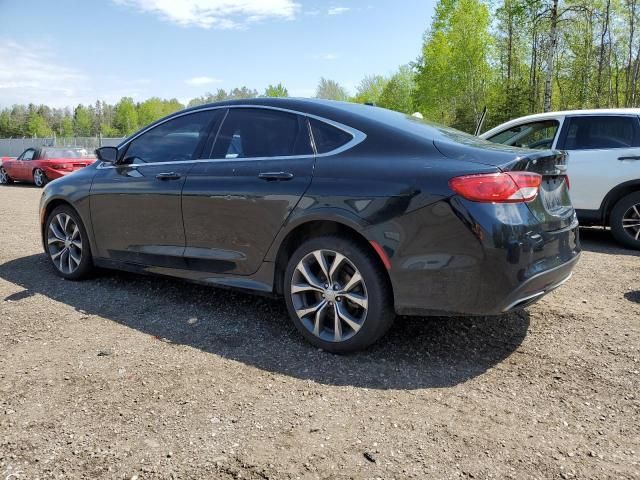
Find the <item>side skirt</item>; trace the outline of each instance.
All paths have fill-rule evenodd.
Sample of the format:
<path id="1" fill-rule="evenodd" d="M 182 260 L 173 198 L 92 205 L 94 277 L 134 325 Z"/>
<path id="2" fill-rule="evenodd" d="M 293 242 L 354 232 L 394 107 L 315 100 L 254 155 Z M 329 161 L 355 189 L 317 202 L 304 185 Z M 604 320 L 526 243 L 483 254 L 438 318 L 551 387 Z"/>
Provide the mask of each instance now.
<path id="1" fill-rule="evenodd" d="M 122 262 L 94 257 L 93 261 L 95 266 L 101 268 L 148 275 L 156 275 L 177 278 L 193 283 L 221 288 L 240 290 L 259 295 L 271 297 L 278 297 L 274 292 L 273 284 L 275 267 L 274 262 L 264 262 L 256 273 L 250 276 L 240 276 L 224 275 L 206 272 L 171 268 L 139 264 L 131 262 Z"/>

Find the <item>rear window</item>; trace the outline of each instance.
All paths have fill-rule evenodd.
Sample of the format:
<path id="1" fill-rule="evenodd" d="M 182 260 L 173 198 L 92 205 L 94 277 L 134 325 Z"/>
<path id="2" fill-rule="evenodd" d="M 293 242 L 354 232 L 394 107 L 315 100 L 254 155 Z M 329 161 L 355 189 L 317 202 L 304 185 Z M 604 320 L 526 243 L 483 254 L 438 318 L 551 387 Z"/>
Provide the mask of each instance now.
<path id="1" fill-rule="evenodd" d="M 492 142 L 512 146 L 535 149 L 551 149 L 559 126 L 558 120 L 543 120 L 514 126 L 487 139 Z"/>
<path id="2" fill-rule="evenodd" d="M 353 137 L 348 133 L 338 128 L 332 126 L 324 122 L 314 119 L 310 119 L 312 133 L 316 147 L 317 153 L 321 154 L 330 152 L 339 148 L 352 140 Z"/>
<path id="3" fill-rule="evenodd" d="M 566 135 L 564 149 L 569 150 L 624 148 L 639 146 L 638 123 L 637 118 L 630 116 L 585 116 L 571 118 Z"/>

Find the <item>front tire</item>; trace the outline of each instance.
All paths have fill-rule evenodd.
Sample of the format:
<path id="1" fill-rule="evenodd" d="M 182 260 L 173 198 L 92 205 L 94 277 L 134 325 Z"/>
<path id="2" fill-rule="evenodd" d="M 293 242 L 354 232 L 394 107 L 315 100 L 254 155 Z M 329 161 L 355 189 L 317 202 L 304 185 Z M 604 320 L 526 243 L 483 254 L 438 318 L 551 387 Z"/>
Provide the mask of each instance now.
<path id="1" fill-rule="evenodd" d="M 2 167 L 0 167 L 0 184 L 4 185 L 8 185 L 13 183 L 13 181 L 9 176 L 5 169 Z"/>
<path id="2" fill-rule="evenodd" d="M 620 243 L 632 249 L 640 249 L 640 192 L 634 192 L 620 199 L 615 205 L 610 216 L 610 225 L 613 236 Z"/>
<path id="3" fill-rule="evenodd" d="M 45 224 L 44 237 L 46 252 L 57 274 L 64 278 L 71 280 L 78 280 L 88 277 L 93 269 L 93 265 L 91 251 L 86 230 L 78 214 L 70 206 L 58 206 L 50 213 Z"/>
<path id="4" fill-rule="evenodd" d="M 386 273 L 375 254 L 351 239 L 335 236 L 324 236 L 307 240 L 296 250 L 289 260 L 285 275 L 284 293 L 288 311 L 293 322 L 305 339 L 315 346 L 327 351 L 337 353 L 347 353 L 365 349 L 383 336 L 391 326 L 395 317 L 391 287 Z"/>
<path id="5" fill-rule="evenodd" d="M 35 185 L 40 188 L 43 188 L 48 182 L 46 175 L 41 169 L 38 168 L 34 170 L 33 175 L 33 180 Z"/>

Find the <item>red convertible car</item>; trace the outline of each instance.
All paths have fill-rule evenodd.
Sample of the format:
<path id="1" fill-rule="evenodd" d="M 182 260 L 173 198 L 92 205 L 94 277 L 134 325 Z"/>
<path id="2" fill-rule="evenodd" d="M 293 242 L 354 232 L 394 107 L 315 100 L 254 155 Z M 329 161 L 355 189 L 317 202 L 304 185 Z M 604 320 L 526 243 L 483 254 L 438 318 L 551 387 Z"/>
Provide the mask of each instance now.
<path id="1" fill-rule="evenodd" d="M 0 163 L 0 184 L 9 184 L 15 181 L 34 183 L 37 187 L 43 187 L 50 181 L 61 177 L 92 164 L 97 160 L 94 156 L 87 155 L 87 150 L 80 148 L 46 147 L 30 148 L 26 150 L 17 158 L 4 157 Z"/>

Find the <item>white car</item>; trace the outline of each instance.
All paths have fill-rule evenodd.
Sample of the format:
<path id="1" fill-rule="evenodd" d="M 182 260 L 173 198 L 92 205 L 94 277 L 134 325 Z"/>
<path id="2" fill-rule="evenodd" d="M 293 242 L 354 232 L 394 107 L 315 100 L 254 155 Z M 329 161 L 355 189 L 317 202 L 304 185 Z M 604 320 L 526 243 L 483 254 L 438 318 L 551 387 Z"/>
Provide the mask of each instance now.
<path id="1" fill-rule="evenodd" d="M 509 121 L 484 133 L 479 137 L 495 143 L 535 149 L 554 149 L 566 151 L 568 155 L 568 170 L 571 198 L 581 224 L 609 226 L 615 238 L 628 247 L 640 249 L 640 109 L 608 109 L 553 112 L 528 116 Z"/>

